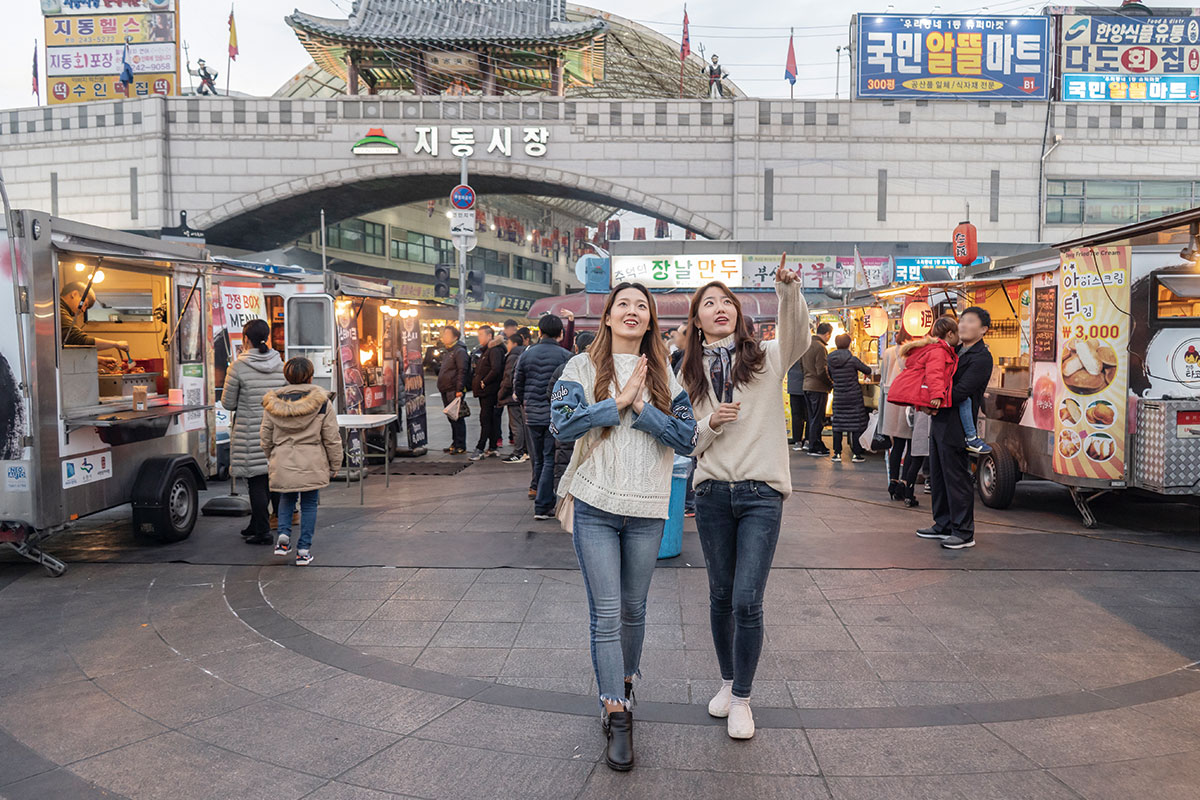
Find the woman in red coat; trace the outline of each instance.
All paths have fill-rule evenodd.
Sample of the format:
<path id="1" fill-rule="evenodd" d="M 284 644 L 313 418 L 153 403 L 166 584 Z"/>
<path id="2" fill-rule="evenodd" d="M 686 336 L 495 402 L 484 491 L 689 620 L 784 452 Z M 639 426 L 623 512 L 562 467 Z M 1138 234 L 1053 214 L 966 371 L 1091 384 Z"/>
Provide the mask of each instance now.
<path id="1" fill-rule="evenodd" d="M 953 318 L 943 316 L 936 320 L 929 335 L 906 343 L 901 347 L 900 355 L 904 360 L 904 369 L 891 385 L 886 402 L 898 405 L 910 405 L 925 410 L 936 410 L 949 404 L 951 393 L 953 375 L 957 366 L 957 356 L 954 349 L 958 342 L 957 324 Z"/>

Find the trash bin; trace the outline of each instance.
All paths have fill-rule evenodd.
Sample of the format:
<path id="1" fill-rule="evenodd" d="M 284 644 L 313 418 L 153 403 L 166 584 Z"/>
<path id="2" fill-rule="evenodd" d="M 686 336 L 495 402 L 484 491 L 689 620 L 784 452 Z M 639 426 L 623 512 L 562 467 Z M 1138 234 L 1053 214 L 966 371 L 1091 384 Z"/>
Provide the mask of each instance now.
<path id="1" fill-rule="evenodd" d="M 691 466 L 691 458 L 676 455 L 673 463 L 669 509 L 669 516 L 665 523 L 661 545 L 658 555 L 659 559 L 675 557 L 681 554 L 684 517 L 684 506 L 688 477 Z"/>

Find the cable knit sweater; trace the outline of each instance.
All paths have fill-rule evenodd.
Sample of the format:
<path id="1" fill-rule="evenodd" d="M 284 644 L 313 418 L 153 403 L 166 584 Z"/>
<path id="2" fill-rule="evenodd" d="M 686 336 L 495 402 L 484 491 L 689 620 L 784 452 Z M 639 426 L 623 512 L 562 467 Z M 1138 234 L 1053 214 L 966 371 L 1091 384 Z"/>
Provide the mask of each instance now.
<path id="1" fill-rule="evenodd" d="M 789 368 L 807 349 L 810 342 L 809 315 L 799 282 L 775 285 L 778 298 L 777 339 L 760 343 L 766 355 L 765 369 L 748 384 L 734 388 L 733 401 L 741 403 L 738 420 L 714 431 L 708 423 L 718 404 L 711 387 L 704 397 L 692 398 L 697 418 L 698 443 L 693 454 L 698 458 L 693 484 L 697 486 L 707 480 L 729 482 L 753 480 L 766 483 L 787 498 L 791 492 L 790 464 L 784 413 L 782 381 Z M 730 345 L 733 341 L 733 335 L 723 340 L 707 344 L 711 346 Z M 705 355 L 706 374 L 710 374 L 711 356 Z"/>
<path id="2" fill-rule="evenodd" d="M 551 395 L 551 433 L 560 441 L 577 441 L 572 459 L 559 485 L 558 495 L 564 498 L 568 494 L 596 508 L 617 515 L 662 519 L 668 518 L 673 451 L 689 455 L 696 443 L 696 423 L 687 395 L 672 373 L 668 380 L 673 399 L 670 416 L 646 401 L 640 415 L 630 407 L 619 413 L 614 397 L 632 374 L 640 356 L 628 354 L 613 354 L 615 381 L 608 399 L 596 403 L 593 390 L 596 374 L 590 356 L 582 353 L 568 361 Z M 608 437 L 601 438 L 605 428 L 613 429 Z"/>

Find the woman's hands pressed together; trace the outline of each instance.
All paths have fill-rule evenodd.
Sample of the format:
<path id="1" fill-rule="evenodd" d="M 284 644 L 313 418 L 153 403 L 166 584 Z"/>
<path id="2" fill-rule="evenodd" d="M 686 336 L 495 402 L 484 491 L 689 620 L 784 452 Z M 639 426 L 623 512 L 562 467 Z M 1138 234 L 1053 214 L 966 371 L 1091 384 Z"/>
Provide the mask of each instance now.
<path id="1" fill-rule="evenodd" d="M 709 419 L 709 427 L 714 431 L 719 430 L 724 424 L 738 421 L 740 411 L 740 401 L 734 402 L 721 403 L 718 407 L 711 415 Z"/>
<path id="2" fill-rule="evenodd" d="M 619 412 L 631 406 L 639 415 L 644 407 L 644 386 L 647 370 L 647 358 L 643 355 L 639 359 L 630 377 L 615 399 Z"/>

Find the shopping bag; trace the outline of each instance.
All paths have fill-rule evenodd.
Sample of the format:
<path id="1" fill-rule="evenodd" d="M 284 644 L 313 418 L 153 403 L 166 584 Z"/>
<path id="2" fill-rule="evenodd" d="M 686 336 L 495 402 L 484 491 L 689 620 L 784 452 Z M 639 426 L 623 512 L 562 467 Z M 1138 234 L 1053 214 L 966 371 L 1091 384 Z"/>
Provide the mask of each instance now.
<path id="1" fill-rule="evenodd" d="M 881 434 L 877 435 L 877 430 L 879 418 L 879 411 L 871 411 L 867 426 L 861 435 L 859 441 L 861 446 L 865 449 L 872 452 L 878 452 L 886 449 L 891 444 L 887 437 Z"/>
<path id="2" fill-rule="evenodd" d="M 470 409 L 463 397 L 457 397 L 452 401 L 443 409 L 443 413 L 452 421 L 456 421 L 470 416 Z"/>

